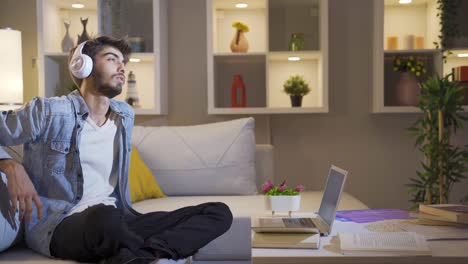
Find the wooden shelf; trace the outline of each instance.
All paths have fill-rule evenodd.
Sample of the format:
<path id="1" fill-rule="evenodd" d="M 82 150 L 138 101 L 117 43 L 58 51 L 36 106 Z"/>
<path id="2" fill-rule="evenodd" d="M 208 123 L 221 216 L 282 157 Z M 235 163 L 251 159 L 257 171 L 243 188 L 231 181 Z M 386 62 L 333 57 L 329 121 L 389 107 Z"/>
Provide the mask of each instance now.
<path id="1" fill-rule="evenodd" d="M 309 1 L 295 0 L 284 1 L 276 0 L 268 0 L 248 1 L 249 7 L 244 9 L 237 9 L 233 7 L 236 1 L 222 0 L 207 0 L 207 29 L 208 89 L 208 114 L 266 114 L 323 113 L 328 111 L 328 0 L 313 0 Z M 301 108 L 292 108 L 289 96 L 282 92 L 283 83 L 292 75 L 301 74 L 310 84 L 312 92 L 303 98 L 303 104 Z M 234 21 L 241 21 L 247 24 L 251 31 L 245 35 L 250 46 L 248 53 L 231 53 L 229 46 L 234 33 L 230 24 Z M 243 108 L 231 108 L 231 85 L 236 74 L 241 74 L 246 85 L 247 107 Z M 291 32 L 304 32 L 307 45 L 304 51 L 295 52 L 287 51 Z M 289 61 L 288 57 L 300 57 L 300 61 Z M 285 23 L 276 24 L 278 19 Z M 308 40 L 310 36 L 314 41 Z"/>
<path id="2" fill-rule="evenodd" d="M 322 58 L 322 55 L 320 51 L 302 51 L 296 52 L 286 51 L 284 52 L 269 52 L 268 55 L 269 59 L 273 61 L 287 61 L 291 57 L 298 57 L 302 60 L 317 60 Z"/>
<path id="3" fill-rule="evenodd" d="M 44 52 L 44 56 L 60 58 L 68 58 L 69 54 L 68 52 Z"/>
<path id="4" fill-rule="evenodd" d="M 452 68 L 464 65 L 468 65 L 468 58 L 459 58 L 455 54 L 468 52 L 468 48 L 459 48 L 453 50 L 454 54 L 447 57 L 447 63 L 444 64 L 440 50 L 435 49 L 433 42 L 438 40 L 439 31 L 436 4 L 436 0 L 415 1 L 413 4 L 407 5 L 392 4 L 391 1 L 379 0 L 374 2 L 374 25 L 373 74 L 373 81 L 372 112 L 377 113 L 420 113 L 419 109 L 415 107 L 398 105 L 398 101 L 394 99 L 398 97 L 392 87 L 396 85 L 398 76 L 393 70 L 393 66 L 390 56 L 399 55 L 407 56 L 411 55 L 423 57 L 428 73 L 419 81 L 424 81 L 424 78 L 435 75 L 444 76 L 452 71 Z M 412 49 L 407 35 L 418 36 L 424 37 L 424 49 Z M 387 38 L 393 36 L 397 37 L 399 49 L 395 50 L 385 50 L 387 43 Z"/>
<path id="5" fill-rule="evenodd" d="M 440 50 L 432 49 L 406 49 L 404 50 L 384 50 L 384 53 L 387 54 L 400 54 L 417 53 L 440 53 Z"/>
<path id="6" fill-rule="evenodd" d="M 266 52 L 249 52 L 243 53 L 225 52 L 217 52 L 219 53 L 214 53 L 213 56 L 218 57 L 223 57 L 223 56 L 227 57 L 231 56 L 235 57 L 238 56 L 236 57 L 259 56 L 263 56 L 267 54 Z"/>
<path id="7" fill-rule="evenodd" d="M 258 108 L 217 108 L 209 109 L 210 114 L 226 115 L 247 114 L 300 114 L 321 113 L 327 113 L 329 108 L 309 107 L 302 107 L 298 108 L 288 107 L 260 107 Z"/>
<path id="8" fill-rule="evenodd" d="M 38 36 L 39 50 L 38 55 L 39 61 L 38 65 L 39 77 L 39 96 L 51 97 L 67 94 L 72 86 L 72 81 L 69 75 L 67 63 L 69 52 L 62 52 L 61 42 L 65 34 L 64 20 L 71 20 L 70 35 L 75 45 L 77 41 L 77 34 L 81 34 L 83 27 L 80 21 L 80 17 L 88 17 L 87 32 L 92 37 L 99 35 L 109 35 L 119 38 L 125 36 L 142 38 L 144 42 L 144 52 L 138 52 L 132 53 L 131 58 L 140 60 L 138 62 L 130 61 L 127 65 L 127 72 L 133 71 L 137 79 L 137 87 L 141 108 L 134 109 L 137 115 L 160 115 L 167 114 L 167 21 L 167 0 L 135 0 L 123 1 L 119 4 L 126 6 L 118 19 L 112 18 L 111 4 L 92 0 L 84 0 L 79 2 L 85 4 L 85 9 L 74 9 L 70 7 L 71 2 L 67 0 L 37 0 L 38 15 Z M 125 101 L 127 85 L 124 85 L 122 93 L 114 99 Z"/>

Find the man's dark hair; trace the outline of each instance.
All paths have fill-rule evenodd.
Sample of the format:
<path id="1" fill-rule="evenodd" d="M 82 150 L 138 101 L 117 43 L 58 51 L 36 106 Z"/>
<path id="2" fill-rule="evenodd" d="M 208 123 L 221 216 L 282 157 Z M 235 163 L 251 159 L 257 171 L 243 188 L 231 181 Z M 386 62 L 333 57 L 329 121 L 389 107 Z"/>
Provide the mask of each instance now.
<path id="1" fill-rule="evenodd" d="M 118 39 L 113 37 L 107 36 L 101 36 L 96 38 L 88 40 L 83 48 L 82 53 L 88 55 L 93 61 L 94 66 L 95 58 L 96 54 L 98 53 L 107 46 L 113 47 L 119 50 L 123 54 L 124 64 L 128 62 L 131 52 L 131 47 L 127 40 L 128 39 Z M 75 84 L 79 87 L 81 86 L 82 80 L 77 78 L 70 73 L 72 79 Z M 70 52 L 68 61 L 69 63 L 75 51 L 76 47 L 74 47 Z"/>

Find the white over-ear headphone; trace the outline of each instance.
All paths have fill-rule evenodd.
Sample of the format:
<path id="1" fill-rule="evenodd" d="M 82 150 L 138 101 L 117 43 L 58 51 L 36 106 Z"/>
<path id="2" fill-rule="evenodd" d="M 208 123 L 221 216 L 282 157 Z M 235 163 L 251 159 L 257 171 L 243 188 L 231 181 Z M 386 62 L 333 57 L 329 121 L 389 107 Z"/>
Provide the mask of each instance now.
<path id="1" fill-rule="evenodd" d="M 82 51 L 86 43 L 86 41 L 82 43 L 75 49 L 75 50 L 69 64 L 69 69 L 73 76 L 74 76 L 79 79 L 84 79 L 88 77 L 91 73 L 93 66 L 93 62 L 91 58 L 87 55 L 82 53 Z"/>

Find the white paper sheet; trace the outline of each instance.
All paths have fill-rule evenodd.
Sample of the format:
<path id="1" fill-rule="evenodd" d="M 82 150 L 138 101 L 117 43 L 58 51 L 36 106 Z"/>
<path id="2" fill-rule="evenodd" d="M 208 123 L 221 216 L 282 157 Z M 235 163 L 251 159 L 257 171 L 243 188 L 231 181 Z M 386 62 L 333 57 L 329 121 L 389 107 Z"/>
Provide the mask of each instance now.
<path id="1" fill-rule="evenodd" d="M 414 232 L 423 236 L 428 240 L 468 240 L 468 228 L 464 228 L 447 226 L 434 226 L 420 225 L 408 223 L 401 222 L 396 225 L 401 228 L 409 232 Z"/>
<path id="2" fill-rule="evenodd" d="M 413 232 L 367 232 L 365 233 L 341 233 L 339 234 L 341 249 L 343 253 L 364 252 L 383 252 L 381 253 L 390 252 L 394 252 L 403 255 L 410 255 L 429 254 L 430 250 L 426 242 L 425 238 Z"/>

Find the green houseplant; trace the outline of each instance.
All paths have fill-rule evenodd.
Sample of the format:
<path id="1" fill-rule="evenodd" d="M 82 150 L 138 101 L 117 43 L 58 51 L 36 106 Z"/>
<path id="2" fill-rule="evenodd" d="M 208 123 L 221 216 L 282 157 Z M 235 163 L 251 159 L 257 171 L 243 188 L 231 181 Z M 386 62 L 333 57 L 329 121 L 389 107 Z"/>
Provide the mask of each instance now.
<path id="1" fill-rule="evenodd" d="M 457 82 L 451 81 L 452 74 L 442 77 L 432 77 L 422 84 L 419 107 L 425 115 L 415 122 L 413 126 L 409 128 L 412 136 L 416 138 L 415 144 L 424 156 L 421 169 L 415 178 L 410 179 L 409 190 L 414 209 L 421 203 L 431 204 L 438 203 L 447 203 L 454 184 L 466 178 L 465 174 L 467 170 L 468 152 L 467 146 L 457 146 L 451 143 L 451 137 L 457 130 L 463 126 L 463 121 L 468 119 L 461 115 L 463 101 L 463 93 L 464 87 L 460 86 Z M 437 5 L 440 30 L 438 37 L 440 42 L 434 42 L 435 47 L 440 50 L 444 63 L 448 62 L 446 57 L 451 54 L 448 42 L 459 36 L 459 26 L 456 20 L 457 15 L 458 1 L 444 0 L 437 0 Z M 468 196 L 463 199 L 468 202 Z"/>
<path id="2" fill-rule="evenodd" d="M 423 111 L 424 116 L 415 122 L 413 126 L 409 129 L 411 133 L 416 139 L 416 145 L 424 156 L 422 164 L 422 170 L 417 171 L 417 177 L 410 179 L 409 190 L 410 196 L 415 208 L 420 203 L 430 204 L 437 203 L 447 203 L 449 198 L 450 193 L 454 184 L 466 178 L 464 174 L 467 170 L 468 154 L 468 150 L 467 146 L 456 146 L 451 141 L 451 137 L 457 130 L 463 126 L 463 121 L 468 119 L 461 115 L 463 100 L 462 92 L 464 88 L 457 83 L 449 80 L 451 74 L 444 77 L 432 77 L 422 84 L 419 107 Z"/>
<path id="3" fill-rule="evenodd" d="M 306 95 L 310 92 L 309 84 L 304 80 L 303 76 L 297 75 L 292 75 L 285 82 L 283 85 L 283 91 L 290 96 L 291 100 L 291 103 L 293 107 L 300 107 L 302 104 L 302 97 Z"/>
<path id="4" fill-rule="evenodd" d="M 446 62 L 448 54 L 449 55 L 453 53 L 448 49 L 452 46 L 455 39 L 461 35 L 460 33 L 459 26 L 457 20 L 459 5 L 458 1 L 448 0 L 437 0 L 437 9 L 438 11 L 437 16 L 439 19 L 440 32 L 438 36 L 440 42 L 434 42 L 436 49 L 440 49 L 442 54 L 443 61 Z"/>

